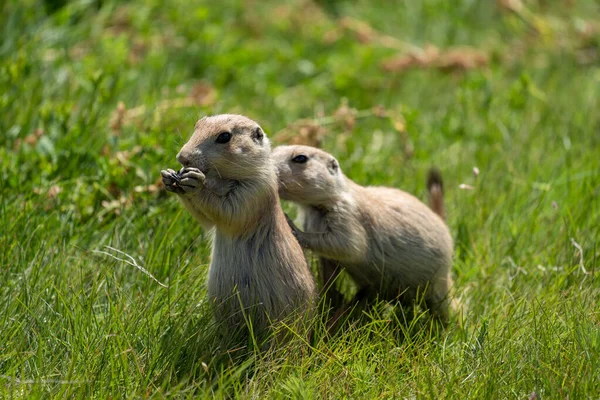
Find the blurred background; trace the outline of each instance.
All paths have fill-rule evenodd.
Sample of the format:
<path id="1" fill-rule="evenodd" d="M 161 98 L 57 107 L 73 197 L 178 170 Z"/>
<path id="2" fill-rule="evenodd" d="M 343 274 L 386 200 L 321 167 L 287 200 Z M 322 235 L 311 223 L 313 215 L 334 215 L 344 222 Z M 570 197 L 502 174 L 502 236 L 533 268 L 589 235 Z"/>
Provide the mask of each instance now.
<path id="1" fill-rule="evenodd" d="M 276 143 L 294 139 L 340 147 L 347 168 L 369 166 L 368 148 L 375 146 L 391 165 L 395 177 L 407 159 L 442 161 L 454 169 L 469 147 L 444 155 L 454 143 L 477 137 L 485 143 L 504 141 L 520 128 L 512 116 L 535 102 L 543 109 L 551 99 L 556 110 L 565 100 L 546 92 L 544 85 L 566 84 L 573 74 L 597 74 L 599 37 L 597 1 L 525 1 L 515 0 L 446 2 L 441 0 L 372 2 L 366 1 L 225 1 L 220 3 L 197 1 L 137 1 L 117 2 L 90 0 L 84 1 L 7 2 L 3 7 L 2 76 L 3 144 L 15 150 L 34 153 L 52 161 L 51 173 L 76 165 L 85 171 L 98 152 L 146 151 L 139 166 L 147 184 L 156 173 L 155 163 L 174 160 L 156 152 L 173 155 L 190 134 L 195 120 L 202 115 L 226 112 L 243 113 L 258 120 Z"/>
<path id="2" fill-rule="evenodd" d="M 541 0 L 455 1 L 311 1 L 307 0 L 265 1 L 125 1 L 84 0 L 80 1 L 8 1 L 2 7 L 2 113 L 3 177 L 16 189 L 20 177 L 32 175 L 48 183 L 73 170 L 93 175 L 102 189 L 90 204 L 76 204 L 76 213 L 83 217 L 102 214 L 101 201 L 108 201 L 114 209 L 122 206 L 113 202 L 138 185 L 155 185 L 160 167 L 172 166 L 177 149 L 187 140 L 197 117 L 217 113 L 242 113 L 258 120 L 275 143 L 302 142 L 322 145 L 340 155 L 347 170 L 383 183 L 398 184 L 415 175 L 420 188 L 424 166 L 433 163 L 452 170 L 490 163 L 488 152 L 477 153 L 476 146 L 489 145 L 499 150 L 513 142 L 513 134 L 520 133 L 527 148 L 545 146 L 532 137 L 551 135 L 552 131 L 522 132 L 523 119 L 553 119 L 556 140 L 563 141 L 566 120 L 585 119 L 597 93 L 581 93 L 598 82 L 599 7 L 596 1 L 545 1 Z M 561 109 L 579 101 L 567 97 L 577 91 L 582 103 L 567 116 Z M 582 74 L 590 80 L 573 77 Z M 139 191 L 159 189 L 153 186 Z"/>

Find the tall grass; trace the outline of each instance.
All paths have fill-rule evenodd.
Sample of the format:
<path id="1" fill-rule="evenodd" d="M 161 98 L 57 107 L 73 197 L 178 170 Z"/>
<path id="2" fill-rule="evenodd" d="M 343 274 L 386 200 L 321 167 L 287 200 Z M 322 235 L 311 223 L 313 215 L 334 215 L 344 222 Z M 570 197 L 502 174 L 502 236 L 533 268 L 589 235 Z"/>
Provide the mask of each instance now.
<path id="1" fill-rule="evenodd" d="M 598 3 L 591 1 L 572 3 L 525 2 L 527 8 L 511 10 L 489 2 L 435 0 L 394 2 L 288 0 L 284 2 L 132 1 L 76 1 L 42 5 L 28 0 L 1 3 L 0 91 L 0 398 L 266 397 L 275 398 L 598 398 L 600 391 L 599 241 L 600 237 L 600 91 Z M 337 156 L 346 174 L 358 183 L 395 186 L 425 198 L 425 170 L 435 164 L 444 174 L 449 225 L 455 240 L 455 290 L 467 308 L 444 333 L 435 332 L 419 310 L 409 323 L 382 303 L 348 321 L 331 337 L 317 316 L 313 340 L 298 338 L 285 348 L 263 353 L 228 347 L 213 325 L 204 290 L 210 247 L 205 233 L 173 198 L 156 186 L 160 169 L 175 166 L 175 154 L 187 139 L 198 116 L 235 111 L 257 119 L 276 145 L 287 141 L 281 133 L 288 125 L 300 133 L 300 118 L 323 124 L 323 147 Z M 430 43 L 441 50 L 467 45 L 486 53 L 489 64 L 470 70 L 441 71 L 432 64 L 394 73 L 382 69 L 381 63 L 401 53 L 427 49 Z M 374 31 L 358 29 L 352 21 L 368 24 Z"/>

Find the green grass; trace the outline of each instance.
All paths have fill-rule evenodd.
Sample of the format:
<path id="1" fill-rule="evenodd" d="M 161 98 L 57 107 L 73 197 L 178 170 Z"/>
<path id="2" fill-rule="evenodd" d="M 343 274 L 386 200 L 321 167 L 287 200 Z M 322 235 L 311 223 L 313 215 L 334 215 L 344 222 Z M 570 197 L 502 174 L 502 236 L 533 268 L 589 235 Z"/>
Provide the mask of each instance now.
<path id="1" fill-rule="evenodd" d="M 73 1 L 55 10 L 33 1 L 8 1 L 0 4 L 0 228 L 0 398 L 186 398 L 207 396 L 273 398 L 526 398 L 535 391 L 542 398 L 598 398 L 600 394 L 600 44 L 599 6 L 596 1 L 562 2 L 529 1 L 520 15 L 496 7 L 494 2 L 432 0 L 392 2 L 287 0 L 283 2 L 225 1 L 219 9 L 210 1 Z M 359 183 L 396 186 L 425 198 L 425 172 L 432 164 L 444 171 L 449 224 L 455 240 L 455 287 L 467 310 L 461 321 L 456 318 L 444 334 L 431 334 L 421 319 L 406 326 L 379 306 L 325 341 L 320 322 L 312 344 L 295 343 L 270 354 L 245 354 L 218 341 L 204 298 L 209 245 L 203 232 L 173 196 L 154 190 L 161 169 L 176 166 L 175 156 L 201 115 L 235 111 L 257 119 L 276 144 L 285 143 L 280 132 L 300 119 L 315 118 L 325 126 L 323 147 L 337 156 L 346 174 Z M 366 44 L 342 24 L 350 18 L 362 21 L 395 40 L 392 46 L 472 46 L 489 54 L 490 65 L 464 72 L 421 68 L 395 73 L 383 71 L 380 64 L 400 52 L 376 37 Z M 106 245 L 126 253 L 169 288 L 163 287 L 135 267 L 96 251 L 112 252 Z M 360 111 L 351 129 L 332 117 L 343 103 Z M 195 103 L 185 99 L 200 82 L 208 96 Z M 119 124 L 112 121 L 120 101 L 129 112 Z M 391 117 L 377 118 L 369 109 L 381 104 Z"/>

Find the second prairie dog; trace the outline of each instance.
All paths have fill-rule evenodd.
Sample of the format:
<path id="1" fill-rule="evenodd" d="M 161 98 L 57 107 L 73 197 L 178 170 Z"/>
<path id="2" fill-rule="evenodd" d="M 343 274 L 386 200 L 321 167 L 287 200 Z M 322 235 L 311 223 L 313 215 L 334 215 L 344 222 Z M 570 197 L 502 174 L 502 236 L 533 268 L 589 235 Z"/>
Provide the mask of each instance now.
<path id="1" fill-rule="evenodd" d="M 269 141 L 261 128 L 255 121 L 241 115 L 218 115 L 203 118 L 196 123 L 193 135 L 178 154 L 177 159 L 183 168 L 179 174 L 172 170 L 161 171 L 166 188 L 176 193 L 187 210 L 206 228 L 215 228 L 207 286 L 209 298 L 214 304 L 216 318 L 232 328 L 242 327 L 250 318 L 255 332 L 266 331 L 272 322 L 299 314 L 311 314 L 315 295 L 314 280 L 302 250 L 289 228 L 279 201 L 276 171 L 270 156 L 271 150 Z"/>
<path id="2" fill-rule="evenodd" d="M 421 292 L 430 311 L 444 322 L 448 320 L 449 290 L 452 284 L 450 273 L 453 255 L 453 242 L 447 226 L 440 217 L 415 197 L 398 189 L 383 187 L 364 187 L 355 183 L 344 175 L 336 159 L 328 153 L 316 148 L 305 146 L 279 146 L 272 152 L 278 171 L 280 198 L 298 203 L 304 218 L 304 233 L 295 229 L 295 233 L 302 246 L 311 250 L 321 257 L 322 273 L 325 282 L 331 281 L 337 273 L 336 266 L 345 269 L 357 284 L 361 293 L 391 301 L 401 295 L 404 300 L 412 300 Z"/>

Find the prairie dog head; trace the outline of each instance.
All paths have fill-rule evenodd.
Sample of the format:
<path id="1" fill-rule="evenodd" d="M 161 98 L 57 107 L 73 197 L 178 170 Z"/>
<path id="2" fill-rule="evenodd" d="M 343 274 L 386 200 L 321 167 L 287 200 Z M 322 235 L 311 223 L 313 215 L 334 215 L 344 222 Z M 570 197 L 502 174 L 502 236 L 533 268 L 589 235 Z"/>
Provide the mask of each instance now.
<path id="1" fill-rule="evenodd" d="M 328 204 L 340 196 L 345 190 L 345 179 L 338 162 L 331 154 L 316 148 L 308 146 L 293 145 L 295 146 L 278 146 L 273 150 L 272 155 L 277 171 L 280 197 L 285 200 L 289 200 L 304 205 L 310 205 L 315 206 Z"/>
<path id="2" fill-rule="evenodd" d="M 184 167 L 196 167 L 206 175 L 224 179 L 231 179 L 235 180 L 257 178 L 272 168 L 270 160 L 270 143 L 262 129 L 255 121 L 240 115 L 223 114 L 201 118 L 196 124 L 193 135 L 176 156 L 178 161 Z"/>

